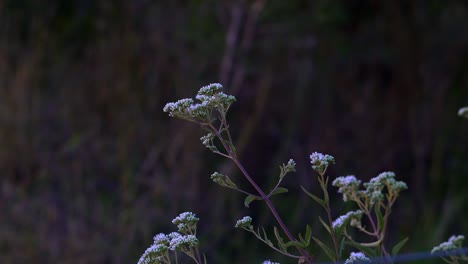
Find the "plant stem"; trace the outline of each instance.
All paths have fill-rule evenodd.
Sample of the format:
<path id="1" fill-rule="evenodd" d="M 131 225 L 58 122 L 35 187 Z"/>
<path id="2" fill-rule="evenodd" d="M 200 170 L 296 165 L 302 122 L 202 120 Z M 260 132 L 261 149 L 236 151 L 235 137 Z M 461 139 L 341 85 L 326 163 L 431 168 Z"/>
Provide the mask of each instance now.
<path id="1" fill-rule="evenodd" d="M 324 193 L 324 198 L 326 202 L 326 210 L 330 226 L 331 228 L 333 224 L 333 221 L 331 215 L 331 210 L 330 206 L 328 193 L 326 183 L 328 183 L 328 180 L 325 181 L 324 176 L 325 178 L 324 173 L 322 174 L 320 174 L 320 184 Z M 332 227 L 331 230 L 331 235 L 334 246 L 336 258 L 337 262 L 340 258 L 338 250 L 338 245 L 335 234 L 335 233 Z"/>
<path id="2" fill-rule="evenodd" d="M 278 213 L 276 209 L 269 198 L 258 185 L 248 173 L 240 162 L 237 157 L 226 144 L 222 136 L 218 130 L 214 126 L 210 124 L 210 127 L 218 138 L 229 155 L 231 159 L 236 165 L 245 177 L 263 199 L 283 231 L 286 235 L 291 241 L 297 241 L 291 233 L 287 227 Z M 312 263 L 311 256 L 304 250 L 299 247 L 296 247 L 297 249 L 307 262 L 308 263 Z M 221 121 L 225 124 L 226 129 L 228 131 L 225 119 Z M 232 144 L 232 141 L 229 142 Z"/>

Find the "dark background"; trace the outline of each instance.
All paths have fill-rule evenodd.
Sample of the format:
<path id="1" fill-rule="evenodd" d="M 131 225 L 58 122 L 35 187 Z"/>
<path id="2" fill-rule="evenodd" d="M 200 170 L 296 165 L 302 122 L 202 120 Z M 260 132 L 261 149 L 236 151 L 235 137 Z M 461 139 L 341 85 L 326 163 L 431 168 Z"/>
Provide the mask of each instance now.
<path id="1" fill-rule="evenodd" d="M 317 219 L 324 212 L 300 191 L 300 185 L 316 193 L 320 190 L 308 158 L 312 151 L 332 154 L 338 162 L 328 171 L 331 178 L 352 173 L 365 181 L 383 171 L 391 170 L 410 187 L 395 204 L 389 228 L 388 245 L 409 235 L 409 241 L 403 252 L 428 251 L 453 234 L 467 234 L 468 120 L 457 117 L 457 109 L 468 104 L 468 5 L 466 1 L 382 1 L 360 0 L 338 1 L 261 1 L 184 1 L 0 0 L 0 263 L 136 263 L 156 233 L 175 231 L 170 221 L 182 211 L 193 211 L 201 218 L 199 230 L 202 246 L 211 263 L 257 263 L 268 258 L 278 261 L 282 258 L 245 232 L 233 228 L 235 221 L 245 215 L 253 215 L 255 225 L 265 225 L 270 232 L 275 222 L 262 203 L 254 202 L 249 210 L 243 206 L 243 196 L 215 185 L 208 178 L 215 169 L 228 174 L 246 188 L 250 188 L 230 162 L 207 151 L 198 140 L 204 134 L 196 125 L 170 118 L 161 111 L 166 102 L 194 96 L 200 87 L 212 82 L 220 82 L 237 100 L 229 114 L 232 131 L 242 162 L 266 190 L 277 180 L 278 166 L 292 158 L 297 161 L 297 173 L 288 175 L 284 183 L 290 192 L 272 199 L 295 235 L 308 223 L 313 227 L 315 237 L 327 238 Z M 335 218 L 351 206 L 343 204 L 339 195 L 332 203 Z M 320 260 L 326 256 L 315 248 Z"/>

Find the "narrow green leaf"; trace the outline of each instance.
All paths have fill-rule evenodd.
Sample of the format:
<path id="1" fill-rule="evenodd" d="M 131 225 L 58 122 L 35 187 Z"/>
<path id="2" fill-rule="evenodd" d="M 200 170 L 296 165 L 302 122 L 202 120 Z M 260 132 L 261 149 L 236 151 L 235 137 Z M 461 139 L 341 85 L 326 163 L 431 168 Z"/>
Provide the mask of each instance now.
<path id="1" fill-rule="evenodd" d="M 328 227 L 328 223 L 327 225 L 319 215 L 319 219 L 322 224 L 329 234 L 332 235 L 332 232 L 329 226 Z"/>
<path id="2" fill-rule="evenodd" d="M 336 256 L 334 256 L 334 254 L 332 250 L 321 241 L 318 239 L 314 237 L 312 237 L 314 240 L 319 246 L 334 263 L 336 260 Z"/>
<path id="3" fill-rule="evenodd" d="M 258 198 L 254 196 L 250 195 L 248 195 L 245 199 L 244 204 L 248 209 L 249 207 L 249 205 L 252 201 L 257 200 L 258 200 Z"/>
<path id="4" fill-rule="evenodd" d="M 304 238 L 303 238 L 301 233 L 298 234 L 299 240 L 300 242 L 304 244 L 306 244 L 306 242 Z"/>
<path id="5" fill-rule="evenodd" d="M 305 189 L 305 188 L 301 186 L 302 190 L 310 197 L 323 207 L 325 207 L 326 206 L 325 201 L 319 198 L 313 194 L 309 192 L 306 190 Z"/>
<path id="6" fill-rule="evenodd" d="M 404 239 L 397 243 L 392 249 L 392 255 L 394 255 L 394 256 L 398 254 L 401 249 L 405 244 L 408 240 L 409 239 L 408 237 Z"/>
<path id="7" fill-rule="evenodd" d="M 341 258 L 345 245 L 345 241 L 346 239 L 343 235 L 343 237 L 340 244 L 339 253 L 339 257 Z"/>
<path id="8" fill-rule="evenodd" d="M 384 221 L 383 216 L 380 209 L 380 206 L 375 206 L 374 210 L 376 214 L 378 222 L 378 228 L 381 233 L 383 231 Z"/>
<path id="9" fill-rule="evenodd" d="M 225 178 L 226 182 L 228 185 L 230 187 L 234 189 L 238 189 L 237 185 L 226 175 Z"/>
<path id="10" fill-rule="evenodd" d="M 269 241 L 267 234 L 263 226 L 262 228 L 263 236 L 265 240 Z"/>
<path id="11" fill-rule="evenodd" d="M 304 245 L 309 246 L 310 244 L 310 242 L 312 235 L 311 227 L 308 225 L 306 225 L 305 241 L 307 243 Z"/>
<path id="12" fill-rule="evenodd" d="M 345 243 L 350 245 L 361 251 L 367 255 L 368 256 L 373 258 L 377 256 L 377 253 L 371 248 L 360 245 L 360 244 L 353 241 L 346 241 Z"/>
<path id="13" fill-rule="evenodd" d="M 288 189 L 281 187 L 279 187 L 273 191 L 270 195 L 270 197 L 274 195 L 288 192 Z"/>
<path id="14" fill-rule="evenodd" d="M 274 227 L 274 234 L 278 242 L 278 246 L 281 247 L 279 248 L 286 251 L 287 249 L 284 244 L 283 239 L 279 233 L 276 227 Z"/>
<path id="15" fill-rule="evenodd" d="M 227 140 L 225 140 L 225 141 L 230 149 L 233 155 L 236 156 L 236 149 L 234 145 L 232 143 Z"/>
<path id="16" fill-rule="evenodd" d="M 284 245 L 286 249 L 292 246 L 296 247 L 305 248 L 307 247 L 304 244 L 297 241 L 290 241 L 284 244 Z"/>

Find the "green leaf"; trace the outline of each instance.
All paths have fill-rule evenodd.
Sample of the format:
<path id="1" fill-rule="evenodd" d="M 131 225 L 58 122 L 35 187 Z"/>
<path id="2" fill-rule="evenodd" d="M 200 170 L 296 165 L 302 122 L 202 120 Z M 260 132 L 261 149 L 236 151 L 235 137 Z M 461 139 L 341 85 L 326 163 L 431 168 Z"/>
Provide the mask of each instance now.
<path id="1" fill-rule="evenodd" d="M 306 246 L 309 246 L 311 237 L 312 237 L 312 233 L 311 228 L 309 225 L 306 225 L 306 229 L 305 238 Z"/>
<path id="2" fill-rule="evenodd" d="M 297 241 L 290 241 L 284 244 L 284 245 L 286 249 L 292 246 L 302 248 L 306 248 L 306 246 L 304 244 Z"/>
<path id="3" fill-rule="evenodd" d="M 332 235 L 332 232 L 330 228 L 323 220 L 319 215 L 319 219 L 322 224 L 330 235 Z"/>
<path id="4" fill-rule="evenodd" d="M 288 192 L 288 189 L 281 187 L 279 187 L 275 189 L 269 196 L 270 197 L 274 195 Z"/>
<path id="5" fill-rule="evenodd" d="M 278 232 L 277 228 L 275 226 L 274 228 L 274 234 L 278 242 L 278 246 L 283 250 L 286 251 L 287 249 L 284 244 L 283 239 Z"/>
<path id="6" fill-rule="evenodd" d="M 374 210 L 377 216 L 378 224 L 378 229 L 381 233 L 383 230 L 384 224 L 384 220 L 382 214 L 380 210 L 380 206 L 375 206 Z"/>
<path id="7" fill-rule="evenodd" d="M 326 206 L 325 201 L 319 198 L 313 194 L 309 192 L 306 190 L 305 189 L 305 188 L 301 186 L 302 190 L 310 197 L 323 207 L 325 207 Z"/>
<path id="8" fill-rule="evenodd" d="M 345 241 L 346 239 L 343 235 L 343 237 L 340 244 L 339 253 L 340 259 L 342 255 L 342 253 L 343 252 L 345 245 Z"/>
<path id="9" fill-rule="evenodd" d="M 236 157 L 236 149 L 234 145 L 230 142 L 228 140 L 224 140 L 226 144 L 227 144 L 231 151 L 234 157 L 235 155 Z"/>
<path id="10" fill-rule="evenodd" d="M 250 195 L 249 195 L 245 198 L 244 205 L 248 208 L 249 208 L 249 204 L 255 200 L 259 200 L 258 197 Z"/>
<path id="11" fill-rule="evenodd" d="M 336 261 L 336 257 L 334 255 L 333 251 L 321 241 L 318 239 L 314 237 L 312 237 L 314 240 L 319 246 L 334 263 Z"/>
<path id="12" fill-rule="evenodd" d="M 234 189 L 238 190 L 238 188 L 236 184 L 226 175 L 225 178 L 225 180 L 228 186 Z"/>
<path id="13" fill-rule="evenodd" d="M 367 255 L 367 256 L 372 257 L 372 258 L 377 256 L 376 252 L 372 249 L 371 248 L 360 245 L 360 244 L 353 241 L 347 241 L 345 243 L 350 245 L 361 251 Z"/>
<path id="14" fill-rule="evenodd" d="M 408 237 L 404 239 L 397 243 L 392 249 L 392 255 L 394 255 L 394 256 L 398 254 L 400 250 L 405 244 L 407 242 L 409 238 Z"/>

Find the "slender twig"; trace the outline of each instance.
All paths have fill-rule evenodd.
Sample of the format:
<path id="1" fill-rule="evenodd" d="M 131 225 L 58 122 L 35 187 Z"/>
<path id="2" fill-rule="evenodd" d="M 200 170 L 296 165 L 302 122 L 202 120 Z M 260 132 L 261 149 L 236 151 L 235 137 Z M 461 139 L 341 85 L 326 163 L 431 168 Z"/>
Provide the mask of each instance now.
<path id="1" fill-rule="evenodd" d="M 264 200 L 271 212 L 283 231 L 286 235 L 291 241 L 297 241 L 291 233 L 287 227 L 278 213 L 276 209 L 269 198 L 258 185 L 248 173 L 240 162 L 235 156 L 230 147 L 227 146 L 224 139 L 218 130 L 211 124 L 209 126 L 215 134 L 227 152 L 231 157 L 231 159 L 239 169 L 245 177 L 258 193 L 263 200 Z M 297 246 L 296 245 L 297 250 L 301 253 L 308 263 L 312 263 L 311 260 L 311 256 L 304 250 Z M 225 122 L 224 118 L 221 122 Z M 229 142 L 232 144 L 232 141 Z"/>
<path id="2" fill-rule="evenodd" d="M 245 230 L 254 234 L 258 239 L 266 244 L 271 248 L 276 251 L 286 256 L 293 258 L 297 258 L 297 259 L 301 258 L 301 256 L 297 256 L 292 254 L 290 254 L 281 250 L 277 248 L 272 245 L 271 245 L 258 234 L 252 230 L 251 230 L 244 228 Z"/>
<path id="3" fill-rule="evenodd" d="M 327 188 L 328 178 L 325 182 L 324 180 L 324 173 L 323 174 L 319 174 L 320 176 L 319 178 L 320 184 L 324 193 L 324 197 L 326 201 L 326 208 L 325 208 L 330 226 L 330 228 L 333 224 L 333 221 L 331 215 L 331 210 L 330 206 L 328 193 Z M 340 259 L 338 245 L 335 233 L 335 232 L 332 227 L 331 230 L 331 236 L 334 247 L 337 262 Z M 327 170 L 325 168 L 324 172 Z"/>

